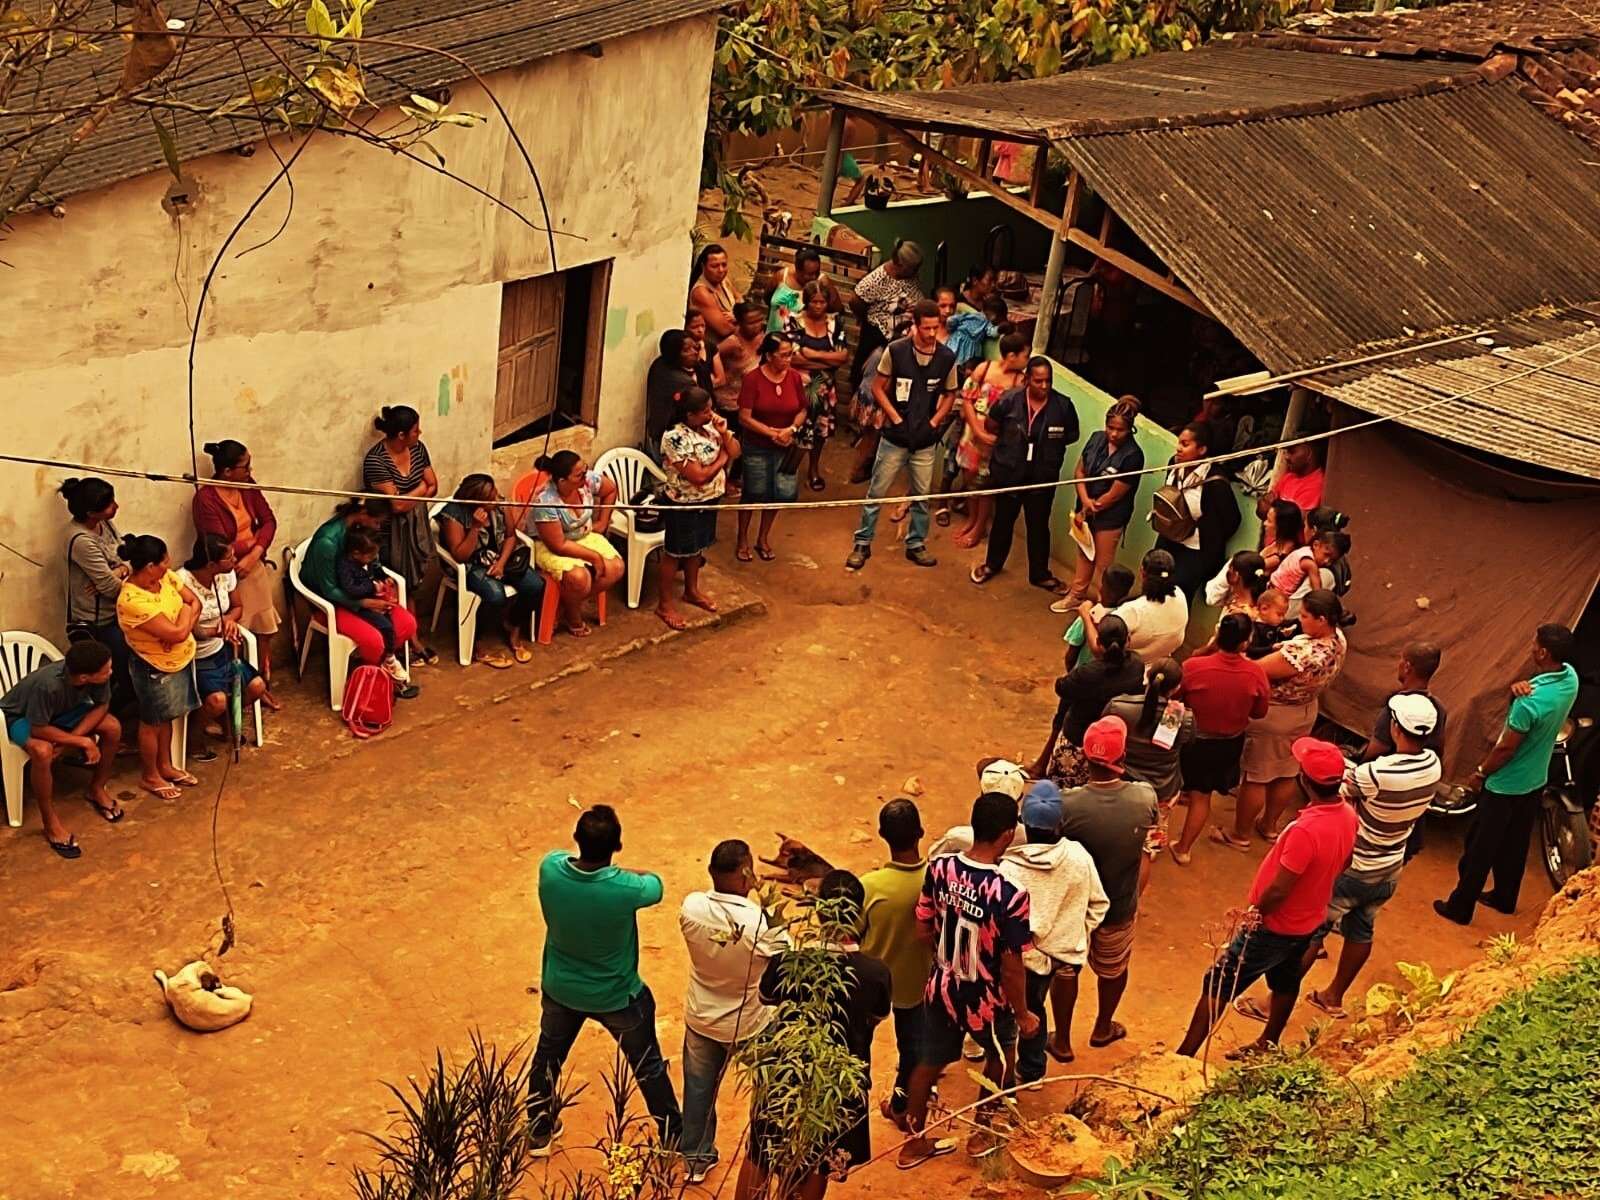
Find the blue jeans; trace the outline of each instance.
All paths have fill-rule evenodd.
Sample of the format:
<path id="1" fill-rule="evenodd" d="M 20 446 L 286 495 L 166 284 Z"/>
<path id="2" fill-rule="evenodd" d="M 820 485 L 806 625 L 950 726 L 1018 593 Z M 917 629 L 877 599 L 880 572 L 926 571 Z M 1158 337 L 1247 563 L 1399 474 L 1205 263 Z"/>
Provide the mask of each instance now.
<path id="1" fill-rule="evenodd" d="M 682 1052 L 683 1088 L 683 1117 L 682 1152 L 691 1169 L 698 1167 L 708 1169 L 718 1161 L 716 1142 L 717 1119 L 716 1095 L 734 1048 L 686 1028 Z"/>
<path id="2" fill-rule="evenodd" d="M 497 579 L 488 574 L 487 568 L 475 565 L 467 567 L 467 588 L 481 599 L 483 608 L 492 610 L 509 626 L 526 629 L 533 614 L 538 611 L 545 584 L 544 577 L 530 565 L 520 576 Z M 516 591 L 514 595 L 508 594 L 507 585 Z"/>
<path id="3" fill-rule="evenodd" d="M 877 500 L 887 495 L 903 470 L 908 470 L 911 494 L 922 494 L 930 492 L 936 445 L 913 451 L 895 445 L 886 439 L 880 440 L 867 493 L 868 500 Z M 907 551 L 922 547 L 926 541 L 929 524 L 928 504 L 924 501 L 912 501 L 909 529 L 906 541 Z M 880 505 L 868 504 L 862 508 L 861 522 L 854 535 L 855 545 L 870 546 L 875 536 Z"/>
<path id="4" fill-rule="evenodd" d="M 682 1115 L 656 1036 L 654 999 L 647 985 L 624 1008 L 603 1014 L 570 1009 L 543 992 L 540 1030 L 529 1078 L 529 1134 L 535 1141 L 548 1140 L 553 1131 L 553 1106 L 560 1071 L 585 1022 L 591 1019 L 602 1025 L 619 1044 L 650 1113 L 656 1122 L 661 1145 L 675 1148 L 682 1133 Z"/>

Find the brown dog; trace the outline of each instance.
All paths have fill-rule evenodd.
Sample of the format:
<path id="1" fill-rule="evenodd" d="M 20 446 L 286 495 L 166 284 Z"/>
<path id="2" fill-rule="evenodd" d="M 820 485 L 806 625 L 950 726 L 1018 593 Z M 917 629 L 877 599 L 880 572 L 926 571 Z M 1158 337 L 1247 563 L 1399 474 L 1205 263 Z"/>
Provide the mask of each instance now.
<path id="1" fill-rule="evenodd" d="M 822 878 L 834 869 L 832 865 L 798 840 L 779 833 L 780 843 L 774 859 L 760 858 L 763 864 L 776 868 L 777 872 L 765 873 L 763 878 L 784 884 L 814 890 Z"/>

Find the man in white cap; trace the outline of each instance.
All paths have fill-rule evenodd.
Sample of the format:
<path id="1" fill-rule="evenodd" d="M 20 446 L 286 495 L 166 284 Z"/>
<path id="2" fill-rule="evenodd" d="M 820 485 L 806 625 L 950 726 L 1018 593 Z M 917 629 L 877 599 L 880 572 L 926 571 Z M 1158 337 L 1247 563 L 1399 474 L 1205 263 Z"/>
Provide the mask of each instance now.
<path id="1" fill-rule="evenodd" d="M 1438 754 L 1428 745 L 1440 717 L 1432 698 L 1417 692 L 1400 692 L 1389 698 L 1389 739 L 1395 749 L 1346 772 L 1343 797 L 1355 807 L 1359 826 L 1350 864 L 1335 882 L 1324 923 L 1308 949 L 1304 964 L 1308 970 L 1325 936 L 1336 927 L 1344 940 L 1333 980 L 1324 988 L 1310 993 L 1307 1002 L 1336 1018 L 1344 1017 L 1343 997 L 1371 955 L 1376 913 L 1395 893 L 1404 863 L 1406 846 L 1414 826 L 1426 812 L 1442 773 Z"/>

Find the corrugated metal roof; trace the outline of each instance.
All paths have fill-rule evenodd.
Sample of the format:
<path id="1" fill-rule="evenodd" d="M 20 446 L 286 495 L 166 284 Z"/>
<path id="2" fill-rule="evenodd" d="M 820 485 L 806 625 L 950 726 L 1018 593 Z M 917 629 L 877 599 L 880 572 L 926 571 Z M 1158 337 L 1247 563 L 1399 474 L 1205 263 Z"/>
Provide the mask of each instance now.
<path id="1" fill-rule="evenodd" d="M 1287 371 L 1441 328 L 1494 320 L 1549 304 L 1582 304 L 1600 294 L 1600 169 L 1585 164 L 1588 148 L 1522 101 L 1510 80 L 1320 115 L 1191 128 L 1074 138 L 1055 145 L 1129 226 L 1267 367 Z M 1286 58 L 1336 58 L 1330 55 L 1283 53 Z"/>
<path id="2" fill-rule="evenodd" d="M 1219 123 L 1328 111 L 1480 81 L 1474 64 L 1393 61 L 1329 55 L 1288 54 L 1266 48 L 1215 44 L 1187 52 L 1167 52 L 1124 62 L 1077 70 L 1042 79 L 923 92 L 868 93 L 856 91 L 830 91 L 823 98 L 839 107 L 879 115 L 903 125 L 971 134 L 991 133 L 1024 141 L 1054 140 L 1099 133 Z"/>
<path id="3" fill-rule="evenodd" d="M 1496 323 L 1493 348 L 1467 342 L 1425 351 L 1407 360 L 1332 371 L 1307 378 L 1305 384 L 1368 413 L 1392 417 L 1413 428 L 1459 443 L 1590 479 L 1600 479 L 1600 305 Z M 1461 399 L 1449 399 L 1492 383 L 1497 385 Z"/>
<path id="4" fill-rule="evenodd" d="M 366 23 L 368 37 L 401 40 L 455 53 L 484 74 L 718 10 L 730 0 L 419 0 L 383 0 Z M 164 158 L 145 109 L 125 106 L 109 117 L 95 136 L 48 178 L 44 193 L 57 198 L 164 168 Z M 186 39 L 180 34 L 179 82 L 172 88 L 172 98 L 210 111 L 244 92 L 238 54 L 243 53 L 250 77 L 273 69 L 276 63 L 261 44 Z M 461 83 L 471 73 L 436 55 L 395 47 L 368 45 L 362 54 L 369 97 L 380 106 L 401 99 L 410 91 Z M 39 96 L 28 95 L 29 108 L 50 108 L 88 101 L 113 91 L 122 66 L 121 39 L 102 39 L 104 52 L 61 56 L 53 62 Z M 182 158 L 230 149 L 261 140 L 260 125 L 181 112 L 163 113 Z M 240 24 L 221 25 L 206 0 L 172 0 L 164 6 L 170 16 L 188 21 L 188 32 L 240 32 Z M 88 27 L 111 29 L 127 19 L 110 0 L 95 0 L 81 22 Z M 0 116 L 0 143 L 23 129 L 27 117 Z M 263 26 L 282 30 L 265 2 L 244 5 L 259 15 Z M 66 136 L 77 122 L 67 122 L 49 136 Z M 47 153 L 48 139 L 34 148 Z M 0 157 L 0 175 L 8 164 Z"/>

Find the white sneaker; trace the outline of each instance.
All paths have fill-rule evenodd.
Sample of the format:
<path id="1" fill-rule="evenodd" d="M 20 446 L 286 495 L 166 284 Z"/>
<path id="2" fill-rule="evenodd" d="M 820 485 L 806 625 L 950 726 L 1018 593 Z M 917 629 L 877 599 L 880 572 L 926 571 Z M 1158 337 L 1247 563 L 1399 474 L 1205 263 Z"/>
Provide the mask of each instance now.
<path id="1" fill-rule="evenodd" d="M 397 656 L 390 655 L 381 662 L 380 666 L 391 678 L 400 683 L 410 683 L 409 673 L 402 664 Z"/>

